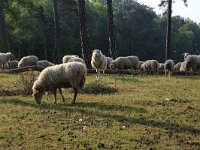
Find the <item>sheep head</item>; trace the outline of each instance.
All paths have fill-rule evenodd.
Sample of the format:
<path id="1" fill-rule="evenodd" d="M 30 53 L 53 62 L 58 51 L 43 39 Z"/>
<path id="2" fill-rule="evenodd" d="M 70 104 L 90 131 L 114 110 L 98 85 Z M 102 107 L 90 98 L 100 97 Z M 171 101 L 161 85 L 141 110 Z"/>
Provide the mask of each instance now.
<path id="1" fill-rule="evenodd" d="M 37 104 L 40 104 L 41 102 L 41 100 L 44 94 L 45 93 L 40 91 L 35 90 L 35 92 L 34 90 L 32 96 L 33 96 Z"/>

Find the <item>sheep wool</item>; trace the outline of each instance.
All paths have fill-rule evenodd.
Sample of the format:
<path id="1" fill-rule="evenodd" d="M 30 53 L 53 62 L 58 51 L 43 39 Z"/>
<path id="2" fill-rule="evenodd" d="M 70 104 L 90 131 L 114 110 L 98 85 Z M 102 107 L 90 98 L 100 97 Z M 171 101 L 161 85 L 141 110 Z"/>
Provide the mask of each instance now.
<path id="1" fill-rule="evenodd" d="M 28 55 L 30 56 L 26 56 L 21 59 L 18 64 L 18 67 L 24 67 L 29 66 L 33 66 L 38 64 L 38 57 L 33 55 Z"/>
<path id="2" fill-rule="evenodd" d="M 4 65 L 8 63 L 10 59 L 14 58 L 14 55 L 12 53 L 8 52 L 6 53 L 0 53 L 0 66 L 2 69 L 3 71 L 4 69 Z"/>
<path id="3" fill-rule="evenodd" d="M 62 63 L 66 63 L 72 58 L 79 58 L 79 56 L 77 55 L 65 55 L 64 57 L 63 55 Z"/>
<path id="4" fill-rule="evenodd" d="M 92 68 L 96 69 L 97 74 L 97 78 L 99 78 L 101 70 L 102 72 L 103 70 L 103 74 L 104 73 L 107 67 L 107 61 L 106 56 L 102 54 L 101 50 L 100 50 L 97 49 L 93 50 L 91 62 Z"/>
<path id="5" fill-rule="evenodd" d="M 170 59 L 166 60 L 164 64 L 165 76 L 169 75 L 167 76 L 170 77 L 172 72 L 174 68 L 174 61 Z"/>
<path id="6" fill-rule="evenodd" d="M 52 63 L 47 60 L 39 60 L 38 63 L 38 65 L 44 67 L 44 68 L 56 65 Z"/>
<path id="7" fill-rule="evenodd" d="M 123 69 L 121 70 L 126 69 L 138 69 L 139 65 L 139 60 L 137 56 L 129 56 L 125 57 L 119 57 L 112 61 L 111 62 L 109 66 L 111 70 L 114 69 Z"/>
<path id="8" fill-rule="evenodd" d="M 41 102 L 42 97 L 44 94 L 44 92 L 51 92 L 54 94 L 55 102 L 56 103 L 57 102 L 56 97 L 57 89 L 59 89 L 59 91 L 62 97 L 62 98 L 64 102 L 64 97 L 62 94 L 61 88 L 70 88 L 70 87 L 74 89 L 74 97 L 72 101 L 72 105 L 73 104 L 75 103 L 78 91 L 80 89 L 84 86 L 85 80 L 86 80 L 87 70 L 86 66 L 82 63 L 78 62 L 68 62 L 70 63 L 66 63 L 49 67 L 45 68 L 40 74 L 38 78 L 34 83 L 32 89 L 34 98 L 35 98 L 36 103 L 40 104 Z"/>

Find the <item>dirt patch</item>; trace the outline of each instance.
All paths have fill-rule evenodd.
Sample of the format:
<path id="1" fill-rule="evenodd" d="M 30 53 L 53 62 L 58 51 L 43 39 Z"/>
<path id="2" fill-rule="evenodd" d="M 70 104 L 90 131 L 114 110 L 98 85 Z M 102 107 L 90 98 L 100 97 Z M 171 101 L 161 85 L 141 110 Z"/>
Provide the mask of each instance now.
<path id="1" fill-rule="evenodd" d="M 138 105 L 149 106 L 164 106 L 167 105 L 163 102 L 153 101 L 145 100 L 147 101 L 143 100 L 137 100 L 133 102 L 135 103 L 134 104 Z"/>
<path id="2" fill-rule="evenodd" d="M 95 95 L 100 94 L 110 94 L 118 92 L 117 88 L 111 87 L 113 86 L 105 85 L 107 84 L 101 81 L 96 81 L 85 85 L 84 87 L 81 91 L 81 93 L 92 94 L 97 94 Z"/>

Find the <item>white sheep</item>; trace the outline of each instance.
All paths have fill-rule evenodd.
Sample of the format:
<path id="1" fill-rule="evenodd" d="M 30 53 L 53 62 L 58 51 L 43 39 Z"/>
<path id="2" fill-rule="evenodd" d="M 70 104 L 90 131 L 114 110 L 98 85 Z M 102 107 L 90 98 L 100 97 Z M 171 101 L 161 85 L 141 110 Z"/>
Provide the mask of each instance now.
<path id="1" fill-rule="evenodd" d="M 186 66 L 186 71 L 194 72 L 198 67 L 199 69 L 200 63 L 200 55 L 188 55 L 185 60 Z"/>
<path id="2" fill-rule="evenodd" d="M 80 57 L 77 55 L 65 55 L 64 57 L 63 55 L 62 63 L 67 63 L 70 59 L 76 57 Z"/>
<path id="3" fill-rule="evenodd" d="M 187 72 L 186 63 L 186 61 L 185 61 L 181 63 L 180 71 L 183 72 Z"/>
<path id="4" fill-rule="evenodd" d="M 111 70 L 114 69 L 123 69 L 121 70 L 126 69 L 136 69 L 134 70 L 138 69 L 139 65 L 139 60 L 137 56 L 128 56 L 126 57 L 119 57 L 112 61 L 111 62 L 109 66 L 109 67 Z"/>
<path id="5" fill-rule="evenodd" d="M 164 71 L 164 63 L 159 63 L 159 69 L 160 71 Z"/>
<path id="6" fill-rule="evenodd" d="M 154 72 L 152 73 L 158 74 L 159 64 L 157 60 L 146 60 L 141 66 L 141 70 L 145 71 L 143 72 L 151 73 L 152 70 Z"/>
<path id="7" fill-rule="evenodd" d="M 174 68 L 174 61 L 170 59 L 166 60 L 164 64 L 165 76 L 169 75 L 167 76 L 170 77 L 172 72 Z"/>
<path id="8" fill-rule="evenodd" d="M 4 70 L 4 65 L 9 62 L 10 59 L 14 58 L 14 55 L 12 53 L 8 52 L 6 53 L 0 53 L 0 66 L 1 70 Z"/>
<path id="9" fill-rule="evenodd" d="M 183 62 L 178 62 L 178 63 L 174 65 L 174 71 L 180 71 L 181 65 Z"/>
<path id="10" fill-rule="evenodd" d="M 111 62 L 112 61 L 114 60 L 110 57 L 106 57 L 107 61 L 107 68 L 108 68 Z"/>
<path id="11" fill-rule="evenodd" d="M 104 74 L 107 67 L 107 61 L 106 56 L 102 54 L 101 50 L 96 49 L 94 50 L 93 50 L 91 62 L 92 68 L 96 69 L 97 74 L 97 78 L 99 78 L 100 74 L 100 73 L 102 70 Z"/>
<path id="12" fill-rule="evenodd" d="M 47 60 L 39 60 L 38 63 L 38 65 L 44 67 L 44 68 L 56 65 L 52 63 Z"/>
<path id="13" fill-rule="evenodd" d="M 44 94 L 44 92 L 52 92 L 54 95 L 55 100 L 54 103 L 58 102 L 57 101 L 56 97 L 57 91 L 58 88 L 62 98 L 62 100 L 65 101 L 64 98 L 64 96 L 62 94 L 61 88 L 73 88 L 74 92 L 74 96 L 72 102 L 70 103 L 74 104 L 75 103 L 78 91 L 80 89 L 83 87 L 86 79 L 87 71 L 86 65 L 82 64 L 84 63 L 76 62 L 68 62 L 70 63 L 66 63 L 49 67 L 45 68 L 40 74 L 38 78 L 34 83 L 32 89 L 34 98 L 35 98 L 36 103 L 40 104 L 41 102 L 42 97 Z"/>
<path id="14" fill-rule="evenodd" d="M 85 64 L 85 62 L 82 58 L 76 57 L 72 57 L 67 61 L 70 62 L 80 62 L 84 64 Z"/>
<path id="15" fill-rule="evenodd" d="M 29 66 L 33 66 L 38 64 L 38 57 L 33 55 L 28 55 L 30 56 L 26 56 L 21 59 L 18 64 L 18 67 L 24 67 Z"/>
<path id="16" fill-rule="evenodd" d="M 18 62 L 20 62 L 16 60 L 12 60 L 8 62 L 9 65 L 9 69 L 16 69 L 18 65 Z"/>

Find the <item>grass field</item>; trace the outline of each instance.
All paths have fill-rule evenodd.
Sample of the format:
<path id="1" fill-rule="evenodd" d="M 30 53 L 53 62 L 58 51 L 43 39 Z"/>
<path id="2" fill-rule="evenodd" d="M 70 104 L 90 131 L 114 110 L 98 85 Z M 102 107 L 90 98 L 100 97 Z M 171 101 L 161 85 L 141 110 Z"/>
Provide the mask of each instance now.
<path id="1" fill-rule="evenodd" d="M 88 94 L 79 94 L 75 105 L 70 104 L 73 94 L 71 89 L 62 90 L 65 96 L 66 102 L 62 103 L 61 97 L 58 97 L 58 103 L 53 105 L 53 95 L 44 96 L 41 105 L 37 105 L 31 96 L 0 96 L 0 149 L 54 149 L 128 149 L 149 149 L 153 150 L 162 149 L 200 149 L 200 77 L 178 77 L 166 78 L 163 76 L 149 76 L 113 75 L 104 75 L 100 80 L 105 84 L 117 88 L 119 92 L 112 94 L 102 94 L 98 95 Z M 13 83 L 20 79 L 18 75 L 10 75 L 0 73 L 0 90 L 4 88 L 15 91 L 18 87 L 13 87 Z M 87 84 L 96 81 L 95 75 L 89 74 L 87 78 Z"/>

